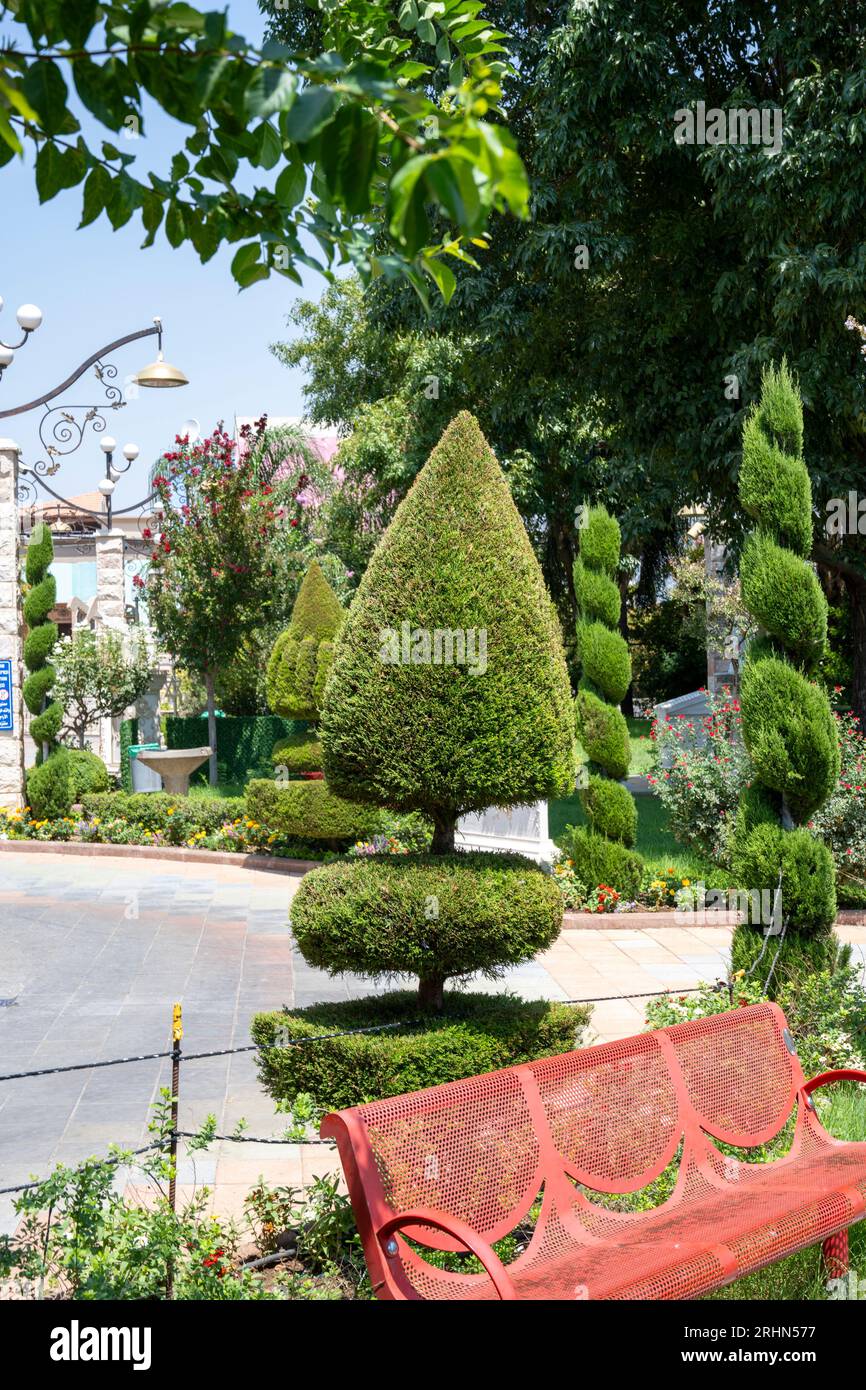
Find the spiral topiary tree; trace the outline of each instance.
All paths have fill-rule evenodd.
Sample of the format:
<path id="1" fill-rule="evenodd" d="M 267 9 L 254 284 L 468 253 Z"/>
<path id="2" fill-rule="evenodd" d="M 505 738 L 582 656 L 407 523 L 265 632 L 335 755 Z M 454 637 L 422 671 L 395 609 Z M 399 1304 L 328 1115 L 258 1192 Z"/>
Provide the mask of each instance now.
<path id="1" fill-rule="evenodd" d="M 47 617 L 56 604 L 56 581 L 49 571 L 54 554 L 51 533 L 46 525 L 39 523 L 34 528 L 26 551 L 25 570 L 27 590 L 23 606 L 24 620 L 29 630 L 23 648 L 24 665 L 29 674 L 24 681 L 22 691 L 24 701 L 31 715 L 30 734 L 39 749 L 38 762 L 44 760 L 52 750 L 62 723 L 63 709 L 59 701 L 49 701 L 48 697 L 55 681 L 55 670 L 49 659 L 58 638 L 58 627 Z"/>
<path id="2" fill-rule="evenodd" d="M 810 679 L 826 647 L 828 606 L 808 557 L 812 546 L 811 482 L 803 458 L 803 419 L 801 399 L 785 362 L 764 372 L 760 400 L 745 420 L 739 490 L 741 505 L 757 525 L 744 544 L 740 565 L 742 599 L 760 628 L 747 650 L 741 684 L 742 736 L 756 775 L 740 801 L 735 837 L 735 866 L 739 886 L 764 892 L 762 912 L 753 896 L 748 921 L 736 930 L 733 948 L 734 969 L 748 967 L 763 947 L 760 927 L 768 928 L 768 904 L 782 874 L 781 913 L 787 931 L 777 978 L 796 969 L 805 956 L 815 968 L 831 960 L 836 950 L 831 931 L 836 912 L 834 865 L 829 850 L 812 837 L 802 824 L 824 803 L 839 780 L 840 757 L 835 720 L 826 693 Z"/>
<path id="3" fill-rule="evenodd" d="M 642 862 L 631 850 L 636 840 L 637 810 L 632 794 L 620 781 L 627 776 L 630 756 L 628 724 L 619 707 L 631 681 L 631 663 L 627 645 L 618 629 L 621 600 L 615 577 L 620 562 L 621 540 L 619 524 L 602 505 L 590 509 L 580 533 L 580 548 L 573 572 L 578 610 L 577 647 L 581 673 L 575 707 L 578 735 L 588 756 L 587 777 L 579 793 L 590 827 L 576 832 L 570 849 L 577 875 L 591 887 L 604 883 L 632 896 L 640 886 Z"/>
<path id="4" fill-rule="evenodd" d="M 333 657 L 334 641 L 346 614 L 317 561 L 313 561 L 303 579 L 293 608 L 289 627 L 276 638 L 268 663 L 266 691 L 269 706 L 275 714 L 315 725 L 318 720 L 325 685 Z M 314 728 L 277 741 L 272 756 L 275 764 L 284 766 L 291 772 L 317 771 L 321 769 L 321 748 Z"/>
<path id="5" fill-rule="evenodd" d="M 371 559 L 337 642 L 320 721 L 328 788 L 349 800 L 426 815 L 434 826 L 431 854 L 325 866 L 306 875 L 292 904 L 292 927 L 304 958 L 337 974 L 348 969 L 372 976 L 411 974 L 419 978 L 418 1005 L 441 1011 L 446 980 L 478 970 L 488 973 L 529 958 L 556 938 L 562 921 L 562 898 L 551 876 L 522 856 L 455 853 L 456 820 L 466 812 L 528 803 L 569 792 L 574 781 L 574 737 L 570 690 L 558 620 L 509 486 L 475 418 L 464 411 L 452 421 L 412 486 Z"/>

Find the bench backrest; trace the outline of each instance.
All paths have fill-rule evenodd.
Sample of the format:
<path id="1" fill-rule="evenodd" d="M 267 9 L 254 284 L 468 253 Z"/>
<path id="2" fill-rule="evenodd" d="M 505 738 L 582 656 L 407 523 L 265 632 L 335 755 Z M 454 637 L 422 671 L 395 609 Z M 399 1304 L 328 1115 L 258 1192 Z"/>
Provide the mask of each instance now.
<path id="1" fill-rule="evenodd" d="M 359 1226 L 377 1228 L 391 1215 L 424 1206 L 458 1216 L 491 1242 L 512 1230 L 529 1209 L 545 1181 L 566 1176 L 596 1191 L 624 1193 L 643 1187 L 666 1168 L 685 1137 L 700 1140 L 700 1130 L 731 1144 L 749 1146 L 766 1142 L 786 1124 L 803 1077 L 782 1012 L 775 1004 L 762 1003 L 641 1035 L 371 1103 L 328 1117 L 322 1131 L 337 1135 Z M 424 1243 L 446 1249 L 460 1248 L 448 1237 L 427 1230 Z M 358 1213 L 362 1194 L 366 1212 Z"/>

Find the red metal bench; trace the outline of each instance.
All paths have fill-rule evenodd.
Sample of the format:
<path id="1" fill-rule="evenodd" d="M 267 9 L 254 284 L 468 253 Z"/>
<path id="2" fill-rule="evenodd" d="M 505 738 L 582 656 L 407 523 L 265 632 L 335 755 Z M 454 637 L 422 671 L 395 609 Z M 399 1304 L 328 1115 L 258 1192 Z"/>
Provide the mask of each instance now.
<path id="1" fill-rule="evenodd" d="M 800 1249 L 822 1241 L 830 1275 L 840 1276 L 847 1269 L 847 1228 L 866 1211 L 866 1145 L 836 1141 L 818 1122 L 810 1092 L 832 1080 L 866 1081 L 866 1071 L 835 1071 L 805 1081 L 783 1013 L 769 1002 L 330 1114 L 320 1131 L 337 1142 L 371 1278 L 380 1299 L 684 1299 L 707 1292 Z M 646 1187 L 680 1154 L 676 1187 L 665 1202 L 649 1210 L 617 1212 L 584 1192 L 627 1194 Z M 767 1143 L 783 1129 L 798 1104 L 792 1147 L 769 1164 L 741 1162 L 711 1141 L 744 1148 Z M 526 1247 L 506 1268 L 490 1247 L 524 1221 L 541 1194 L 541 1210 Z M 414 1246 L 437 1250 L 473 1252 L 486 1273 L 451 1272 L 432 1266 Z"/>

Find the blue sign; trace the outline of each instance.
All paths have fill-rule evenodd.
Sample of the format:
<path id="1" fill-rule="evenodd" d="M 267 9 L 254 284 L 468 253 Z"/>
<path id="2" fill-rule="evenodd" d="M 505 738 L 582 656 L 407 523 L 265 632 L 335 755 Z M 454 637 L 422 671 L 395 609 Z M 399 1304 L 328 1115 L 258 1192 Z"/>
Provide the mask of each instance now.
<path id="1" fill-rule="evenodd" d="M 11 659 L 0 659 L 0 732 L 10 732 L 14 730 L 12 691 L 12 666 Z"/>

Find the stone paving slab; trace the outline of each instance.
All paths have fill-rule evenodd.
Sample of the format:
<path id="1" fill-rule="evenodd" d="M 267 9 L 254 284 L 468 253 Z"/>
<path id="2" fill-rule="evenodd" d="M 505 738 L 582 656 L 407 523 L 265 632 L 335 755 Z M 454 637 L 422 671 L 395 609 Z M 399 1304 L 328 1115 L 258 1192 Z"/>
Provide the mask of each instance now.
<path id="1" fill-rule="evenodd" d="M 329 978 L 294 953 L 287 922 L 298 877 L 253 871 L 235 864 L 160 862 L 154 858 L 60 856 L 31 847 L 26 855 L 0 855 L 0 998 L 18 996 L 14 1006 L 0 1009 L 0 1073 L 167 1050 L 172 1004 L 183 1002 L 186 1052 L 246 1046 L 254 1012 L 383 992 L 360 977 Z M 531 999 L 596 1000 L 587 1042 L 619 1038 L 643 1029 L 646 1000 L 623 997 L 691 985 L 726 974 L 730 927 L 670 925 L 644 913 L 640 920 L 596 919 L 593 930 L 565 931 L 547 952 L 494 981 L 472 980 L 469 987 L 490 993 L 507 989 Z M 0 1084 L 0 1188 L 47 1173 L 57 1161 L 75 1162 L 116 1142 L 135 1148 L 146 1142 L 148 1114 L 160 1087 L 170 1083 L 170 1062 L 158 1059 Z M 223 1143 L 180 1164 L 181 1193 L 205 1182 L 214 1187 L 210 1205 L 222 1214 L 240 1216 L 245 1193 L 261 1174 L 271 1183 L 301 1186 L 338 1167 L 335 1153 L 326 1147 Z M 193 1129 L 213 1112 L 219 1133 L 230 1133 L 243 1117 L 253 1135 L 276 1136 L 286 1125 L 258 1083 L 253 1053 L 187 1062 L 182 1068 L 181 1129 Z M 839 930 L 866 966 L 866 925 L 851 924 Z M 0 1196 L 0 1232 L 15 1226 L 10 1197 Z"/>

